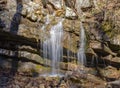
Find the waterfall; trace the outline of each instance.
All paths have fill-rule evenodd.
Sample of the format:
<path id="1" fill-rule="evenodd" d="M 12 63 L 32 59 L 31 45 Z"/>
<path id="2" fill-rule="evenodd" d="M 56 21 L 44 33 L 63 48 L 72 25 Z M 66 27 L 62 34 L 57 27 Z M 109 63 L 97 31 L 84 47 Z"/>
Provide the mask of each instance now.
<path id="1" fill-rule="evenodd" d="M 41 41 L 41 46 L 40 44 L 42 51 L 43 49 L 43 58 L 46 60 L 45 63 L 47 66 L 47 61 L 46 58 L 48 57 L 47 53 L 48 55 L 47 51 L 48 52 L 47 46 L 45 45 L 49 44 L 47 42 L 49 41 L 43 42 L 43 41 L 47 39 L 46 32 L 46 27 L 50 22 L 51 20 L 49 18 L 49 13 L 46 17 L 45 25 L 42 26 L 41 30 L 42 32 L 40 34 L 40 38 L 42 38 Z"/>
<path id="2" fill-rule="evenodd" d="M 62 43 L 63 29 L 62 21 L 63 21 L 62 19 L 57 25 L 53 26 L 50 30 L 50 38 L 48 38 L 45 42 L 44 40 L 43 47 L 43 57 L 49 59 L 47 58 L 51 59 L 51 64 L 52 70 L 51 74 L 54 75 L 58 75 L 59 73 L 59 67 L 60 69 L 59 65 L 61 58 L 62 60 L 63 52 Z"/>
<path id="3" fill-rule="evenodd" d="M 84 28 L 82 23 L 81 21 L 80 27 L 81 31 L 80 36 L 80 45 L 77 55 L 78 60 L 78 64 L 85 65 L 86 61 L 85 50 L 85 40 L 86 38 Z"/>
<path id="4" fill-rule="evenodd" d="M 71 49 L 71 45 L 70 36 L 69 34 L 67 41 L 68 39 L 67 44 L 69 48 L 69 49 L 67 49 L 67 57 L 69 63 L 70 55 L 70 50 L 68 50 Z"/>
<path id="5" fill-rule="evenodd" d="M 62 22 L 59 22 L 58 24 L 52 27 L 50 33 L 51 38 L 51 42 L 52 50 L 51 48 L 52 52 L 52 57 L 51 55 L 52 59 L 52 74 L 54 74 L 58 73 L 59 69 L 59 64 L 60 60 L 62 57 L 62 52 L 63 50 L 61 44 L 62 46 L 61 41 L 62 41 L 63 29 Z M 57 71 L 56 69 L 57 67 Z"/>

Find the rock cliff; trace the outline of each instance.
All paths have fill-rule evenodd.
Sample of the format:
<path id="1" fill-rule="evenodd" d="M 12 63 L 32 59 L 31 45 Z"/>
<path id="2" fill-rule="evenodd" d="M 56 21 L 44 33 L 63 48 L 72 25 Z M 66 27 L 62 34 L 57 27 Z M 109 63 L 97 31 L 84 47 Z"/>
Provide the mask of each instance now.
<path id="1" fill-rule="evenodd" d="M 62 42 L 63 50 L 63 61 L 61 61 L 61 69 L 66 70 L 72 70 L 76 68 L 77 67 L 71 64 L 76 64 L 77 60 L 77 52 L 80 46 L 79 47 L 79 42 L 81 42 L 80 38 L 80 34 L 81 30 L 80 23 L 81 21 L 85 30 L 86 38 L 86 43 L 85 52 L 87 61 L 86 68 L 96 68 L 97 73 L 104 78 L 105 81 L 114 79 L 115 80 L 119 78 L 120 77 L 119 73 L 120 63 L 120 8 L 120 1 L 118 0 L 1 0 L 0 3 L 0 57 L 1 55 L 0 61 L 4 62 L 0 65 L 1 67 L 12 68 L 13 62 L 14 62 L 17 67 L 18 72 L 19 71 L 28 71 L 41 73 L 42 71 L 47 69 L 48 70 L 50 65 L 49 63 L 48 64 L 47 68 L 45 68 L 46 66 L 44 63 L 43 54 L 43 50 L 41 46 L 42 43 L 48 38 L 49 38 L 50 33 L 49 32 L 52 27 L 53 26 L 57 24 L 61 19 L 64 19 L 62 23 L 63 23 L 63 29 L 64 33 Z M 115 76 L 109 76 L 111 71 L 114 71 Z M 69 60 L 69 64 L 68 61 L 67 52 L 69 51 L 70 53 Z M 6 59 L 2 58 L 4 57 L 8 58 Z M 106 74 L 104 74 L 104 71 L 106 71 Z M 48 62 L 52 61 L 49 60 L 48 58 Z M 29 68 L 26 66 L 28 64 Z M 71 66 L 71 68 L 68 67 Z"/>

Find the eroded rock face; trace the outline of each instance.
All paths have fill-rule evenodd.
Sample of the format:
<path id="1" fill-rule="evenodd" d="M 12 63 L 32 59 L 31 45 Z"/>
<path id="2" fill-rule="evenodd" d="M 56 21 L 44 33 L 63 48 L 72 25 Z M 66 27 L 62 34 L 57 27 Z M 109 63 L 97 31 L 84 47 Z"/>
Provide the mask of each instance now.
<path id="1" fill-rule="evenodd" d="M 65 31 L 64 39 L 63 43 L 65 48 L 70 50 L 74 52 L 77 52 L 79 39 L 80 33 L 79 35 L 80 29 L 80 21 L 78 18 L 79 16 L 84 17 L 80 20 L 82 20 L 86 31 L 86 33 L 88 40 L 88 46 L 85 48 L 92 48 L 96 54 L 93 55 L 97 55 L 99 53 L 106 53 L 105 55 L 111 54 L 112 56 L 116 55 L 116 51 L 114 54 L 114 51 L 113 46 L 119 46 L 119 35 L 113 36 L 113 34 L 108 31 L 114 31 L 112 27 L 115 26 L 115 27 L 116 31 L 119 27 L 119 20 L 118 22 L 119 16 L 119 11 L 114 3 L 117 3 L 117 1 L 110 1 L 106 8 L 109 10 L 106 12 L 102 11 L 105 6 L 105 1 L 99 1 L 101 0 L 94 1 L 96 0 L 76 1 L 75 3 L 75 0 L 70 1 L 70 2 L 66 0 L 60 0 L 58 4 L 53 0 L 44 0 L 46 1 L 40 0 L 33 0 L 35 1 L 25 0 L 27 1 L 19 2 L 20 3 L 23 5 L 21 13 L 22 14 L 21 21 L 19 25 L 19 29 L 17 33 L 19 35 L 29 38 L 34 39 L 39 43 L 38 41 L 42 38 L 40 38 L 40 33 L 43 32 L 39 29 L 42 29 L 45 24 L 47 26 L 45 27 L 48 31 L 47 35 L 48 34 L 49 36 L 49 31 L 52 26 L 58 23 L 58 17 L 66 17 L 63 22 L 64 31 Z M 5 26 L 8 30 L 10 27 L 10 21 L 11 21 L 14 14 L 17 6 L 15 1 L 12 2 L 14 3 L 7 3 L 7 7 L 10 11 L 9 13 L 6 11 L 4 11 L 5 15 L 7 15 L 10 13 L 10 20 L 4 17 L 1 19 L 1 23 L 5 22 Z M 75 4 L 77 9 L 78 6 L 80 6 L 80 9 L 83 10 L 82 8 L 87 9 L 89 10 L 83 11 L 82 10 L 82 14 L 77 14 L 74 8 L 75 8 Z M 50 22 L 46 24 L 47 13 L 48 15 L 49 13 L 48 9 L 50 9 L 51 8 L 53 15 L 49 16 Z M 67 43 L 66 43 L 69 37 L 72 42 L 71 43 L 71 50 Z M 111 17 L 110 13 L 113 13 L 116 20 L 111 19 L 109 22 L 109 20 Z M 113 11 L 113 6 L 115 9 L 115 14 L 111 11 Z M 50 8 L 48 7 L 49 8 L 45 7 L 49 4 L 51 6 Z M 89 41 L 93 40 L 92 45 Z M 95 42 L 97 41 L 95 40 L 99 41 L 99 44 Z M 97 2 L 101 3 L 100 4 L 99 6 Z M 116 25 L 113 24 L 113 22 L 116 24 Z M 62 6 L 63 4 L 63 8 L 61 8 Z M 109 42 L 108 44 L 107 46 L 107 42 Z M 80 5 L 77 4 L 81 3 L 80 4 Z M 44 5 L 45 3 L 46 5 L 46 6 Z M 102 14 L 106 13 L 105 14 L 105 15 Z M 0 15 L 3 16 L 3 14 Z M 9 0 L 7 1 L 10 2 Z M 94 7 L 95 5 L 95 9 Z M 54 13 L 55 11 L 55 15 Z"/>
<path id="2" fill-rule="evenodd" d="M 42 19 L 41 17 L 43 14 L 42 9 L 43 9 L 41 5 L 38 3 L 36 3 L 31 1 L 25 4 L 23 4 L 23 6 L 22 15 L 25 16 L 32 21 L 36 21 Z"/>
<path id="3" fill-rule="evenodd" d="M 44 62 L 42 58 L 42 53 L 43 53 L 40 45 L 42 40 L 43 42 L 44 40 L 42 34 L 44 34 L 49 38 L 50 33 L 49 32 L 52 27 L 53 26 L 57 24 L 61 19 L 64 19 L 63 24 L 64 32 L 63 39 L 62 43 L 64 48 L 64 54 L 63 58 L 64 58 L 63 62 L 67 62 L 69 57 L 71 63 L 75 63 L 68 66 L 68 64 L 62 63 L 65 64 L 60 67 L 65 70 L 67 70 L 68 69 L 72 71 L 73 69 L 77 69 L 76 65 L 76 54 L 78 50 L 79 46 L 80 38 L 79 40 L 80 32 L 80 22 L 82 21 L 86 33 L 87 43 L 85 48 L 86 50 L 86 54 L 88 62 L 87 66 L 91 66 L 92 60 L 95 64 L 95 67 L 100 66 L 105 67 L 103 63 L 107 63 L 107 65 L 109 65 L 114 66 L 110 68 L 102 68 L 101 72 L 104 77 L 110 78 L 109 75 L 113 78 L 118 79 L 118 73 L 119 73 L 116 69 L 112 68 L 114 67 L 118 68 L 119 68 L 120 60 L 119 62 L 120 54 L 120 22 L 119 24 L 120 16 L 120 9 L 119 11 L 120 4 L 119 0 L 109 0 L 107 3 L 106 0 L 57 0 L 59 1 L 53 0 L 26 0 L 17 2 L 14 0 L 4 0 L 0 1 L 0 54 L 7 56 L 12 56 L 13 58 L 16 54 L 18 58 L 27 58 L 28 62 L 31 62 L 22 64 L 23 66 L 20 71 L 24 70 L 24 66 L 29 65 L 31 70 L 33 66 L 36 70 L 36 64 L 32 64 L 35 60 L 35 62 L 40 64 L 44 64 Z M 17 26 L 18 28 L 17 33 L 13 34 L 12 34 L 11 30 L 12 21 L 14 24 L 14 20 L 18 22 Z M 67 55 L 68 50 L 72 56 L 68 57 Z M 9 68 L 10 64 L 6 62 L 3 66 L 7 65 Z M 114 78 L 114 74 L 110 74 L 112 72 L 110 71 L 115 71 L 115 76 Z M 102 72 L 106 71 L 108 71 L 108 75 L 107 75 Z M 81 77 L 77 76 L 79 77 L 74 79 L 81 82 L 81 80 L 77 80 Z M 20 16 L 20 19 L 16 19 L 19 18 L 15 16 Z M 76 74 L 74 75 L 73 73 L 73 80 Z M 47 30 L 44 33 L 43 29 Z M 96 82 L 97 85 L 100 82 Z M 75 85 L 78 86 L 82 86 L 80 85 Z M 68 68 L 66 68 L 67 65 Z M 97 79 L 96 76 L 95 79 Z M 3 32 L 6 31 L 8 32 Z"/>

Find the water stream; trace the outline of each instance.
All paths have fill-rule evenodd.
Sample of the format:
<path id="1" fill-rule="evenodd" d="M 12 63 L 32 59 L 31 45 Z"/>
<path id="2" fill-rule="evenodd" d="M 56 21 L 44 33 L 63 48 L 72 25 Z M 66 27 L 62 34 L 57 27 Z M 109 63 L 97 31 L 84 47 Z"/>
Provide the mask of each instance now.
<path id="1" fill-rule="evenodd" d="M 62 60 L 63 52 L 62 43 L 63 29 L 62 21 L 63 21 L 62 19 L 57 25 L 53 26 L 50 30 L 50 34 L 48 39 L 43 42 L 43 56 L 46 60 L 46 62 L 48 58 L 51 59 L 51 64 L 52 70 L 51 74 L 53 75 L 57 75 L 58 74 L 59 76 L 59 67 L 60 69 L 59 65 L 61 58 Z M 47 62 L 46 63 L 47 65 Z"/>
<path id="2" fill-rule="evenodd" d="M 60 75 L 60 61 L 62 60 L 63 54 L 63 48 L 62 44 L 63 34 L 63 23 L 62 25 L 63 20 L 61 18 L 61 22 L 60 20 L 56 25 L 52 26 L 49 32 L 50 32 L 49 35 L 44 34 L 46 31 L 46 26 L 47 25 L 50 23 L 49 16 L 46 17 L 46 25 L 43 28 L 42 30 L 43 32 L 42 37 L 44 37 L 43 40 L 43 42 L 41 46 L 42 46 L 43 52 L 43 57 L 46 65 L 50 65 L 52 69 L 50 74 L 48 75 Z M 84 66 L 86 62 L 85 49 L 85 40 L 86 38 L 84 28 L 82 22 L 80 24 L 80 42 L 79 46 L 80 46 L 78 51 L 77 54 L 77 58 L 78 64 Z M 69 50 L 67 50 L 67 55 L 68 61 L 69 63 L 69 58 L 72 56 L 76 56 L 74 55 L 72 53 L 71 54 Z M 71 44 L 70 35 L 68 39 L 68 44 L 69 48 L 72 47 Z"/>
<path id="3" fill-rule="evenodd" d="M 80 31 L 80 45 L 79 49 L 77 53 L 78 64 L 80 65 L 81 63 L 82 66 L 85 65 L 86 61 L 85 50 L 85 40 L 86 38 L 84 28 L 82 22 L 80 24 L 81 33 Z"/>
<path id="4" fill-rule="evenodd" d="M 62 60 L 63 53 L 62 42 L 63 30 L 62 21 L 59 22 L 59 23 L 51 28 L 50 34 L 51 38 L 50 37 L 51 45 L 52 50 L 51 48 L 52 51 L 51 53 L 52 53 L 50 57 L 52 58 L 52 74 L 58 74 L 59 72 L 59 63 L 61 58 Z"/>

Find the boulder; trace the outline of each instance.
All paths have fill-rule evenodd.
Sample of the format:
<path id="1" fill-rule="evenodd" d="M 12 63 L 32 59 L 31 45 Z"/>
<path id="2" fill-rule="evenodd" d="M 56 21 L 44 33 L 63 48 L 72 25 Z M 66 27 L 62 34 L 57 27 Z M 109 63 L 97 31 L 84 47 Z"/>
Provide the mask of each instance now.
<path id="1" fill-rule="evenodd" d="M 110 54 L 115 56 L 117 54 L 113 52 L 112 51 L 109 47 L 102 43 L 97 41 L 94 41 L 89 43 L 89 47 L 90 47 L 96 52 L 104 56 L 105 55 L 106 55 Z"/>
<path id="2" fill-rule="evenodd" d="M 107 80 L 115 80 L 119 78 L 120 77 L 120 73 L 119 70 L 118 70 L 115 68 L 111 66 L 107 66 L 107 67 L 103 69 L 99 69 L 101 76 L 102 76 Z"/>
<path id="3" fill-rule="evenodd" d="M 84 73 L 85 72 L 81 70 L 80 72 L 78 71 L 70 72 L 66 73 L 69 75 L 66 77 L 67 80 L 72 82 L 71 87 L 73 83 L 74 86 L 78 86 L 79 83 L 79 87 L 87 87 L 85 88 L 94 87 L 99 87 L 97 88 L 101 87 L 99 88 L 105 88 L 106 84 L 106 82 L 105 82 L 102 80 L 101 80 L 95 76 L 90 74 Z M 91 84 L 92 82 L 92 86 Z M 75 83 L 75 84 L 74 85 L 74 83 Z"/>
<path id="4" fill-rule="evenodd" d="M 119 46 L 120 48 L 120 35 L 117 35 L 112 38 L 111 39 L 110 43 L 113 45 Z"/>

